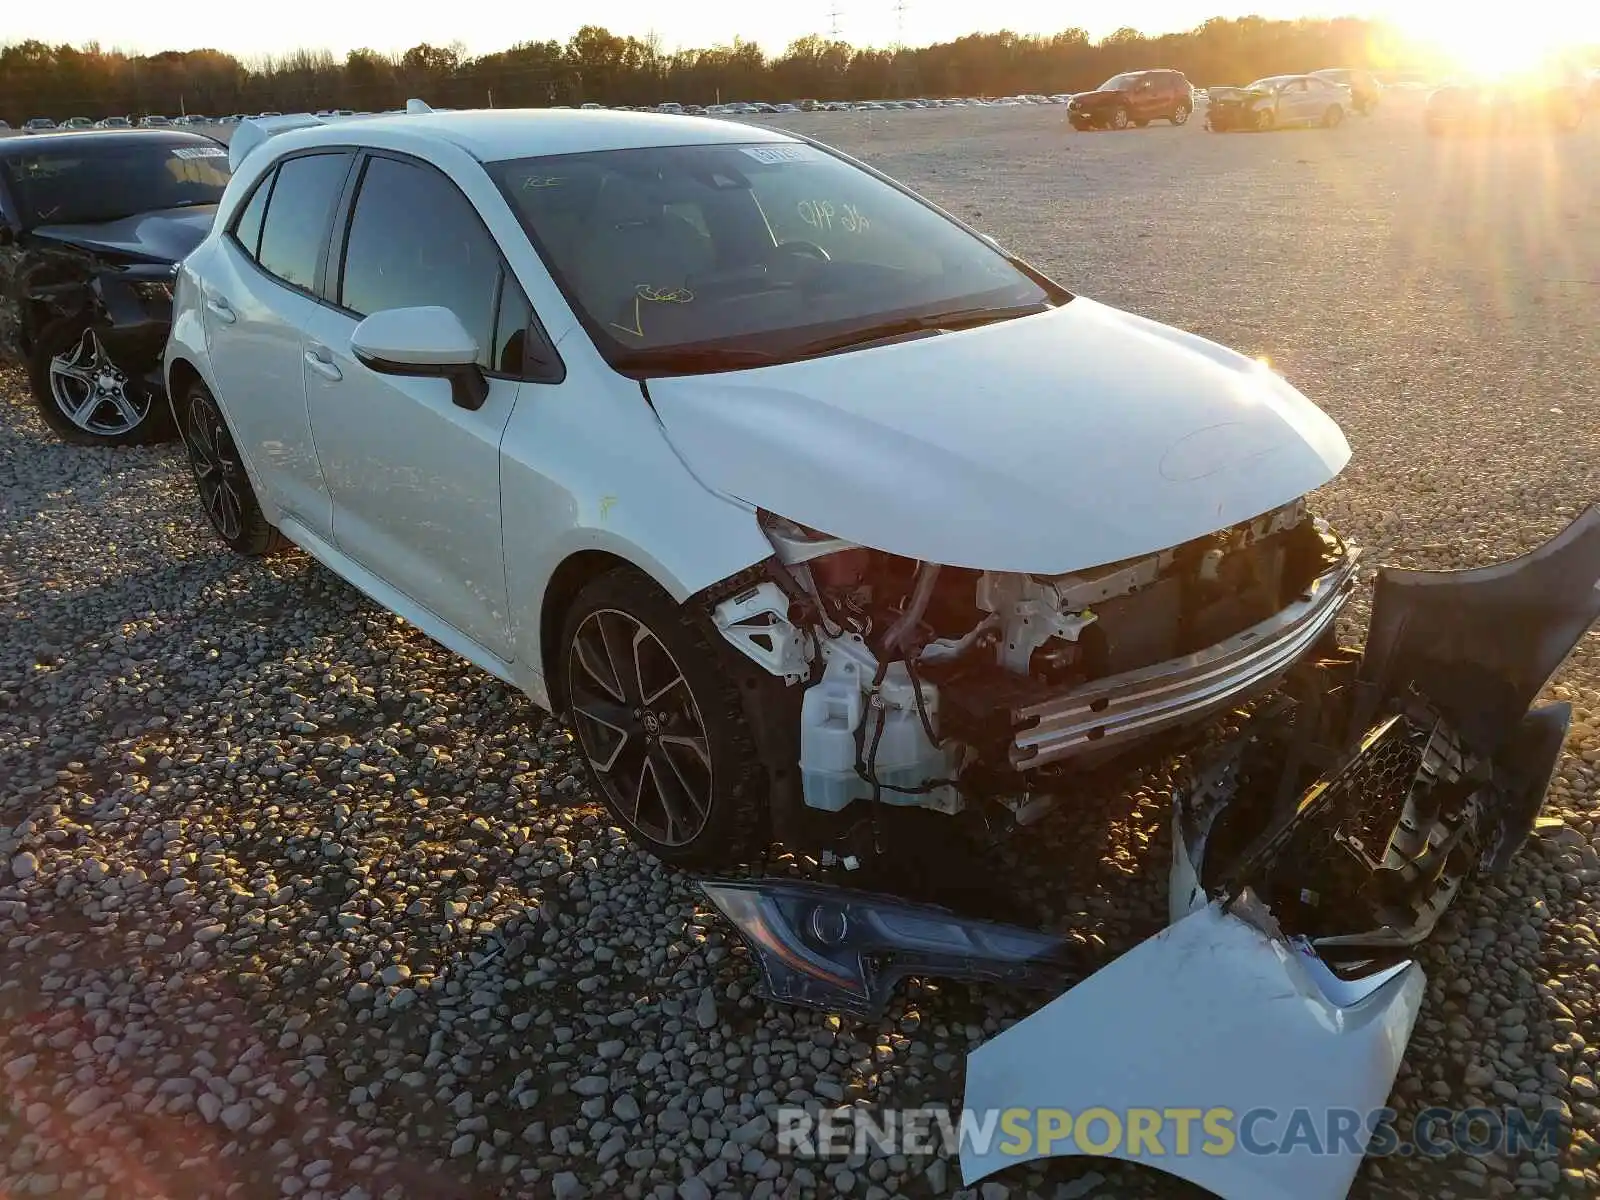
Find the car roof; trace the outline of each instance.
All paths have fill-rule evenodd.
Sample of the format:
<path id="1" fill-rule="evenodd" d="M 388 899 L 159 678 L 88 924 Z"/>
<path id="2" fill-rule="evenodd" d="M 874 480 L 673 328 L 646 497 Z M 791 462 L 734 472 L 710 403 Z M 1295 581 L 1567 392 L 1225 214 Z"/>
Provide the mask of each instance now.
<path id="1" fill-rule="evenodd" d="M 783 131 L 731 122 L 710 121 L 697 117 L 610 110 L 488 109 L 386 114 L 313 125 L 287 132 L 270 139 L 285 149 L 362 143 L 368 134 L 379 135 L 383 145 L 409 144 L 419 150 L 431 143 L 450 143 L 482 162 L 528 157 L 661 146 L 700 145 L 799 141 Z"/>
<path id="2" fill-rule="evenodd" d="M 78 130 L 52 134 L 48 137 L 0 140 L 0 158 L 19 157 L 25 154 L 38 153 L 42 148 L 99 146 L 158 143 L 169 145 L 217 145 L 217 141 L 203 135 L 176 130 L 109 129 L 105 130 Z"/>

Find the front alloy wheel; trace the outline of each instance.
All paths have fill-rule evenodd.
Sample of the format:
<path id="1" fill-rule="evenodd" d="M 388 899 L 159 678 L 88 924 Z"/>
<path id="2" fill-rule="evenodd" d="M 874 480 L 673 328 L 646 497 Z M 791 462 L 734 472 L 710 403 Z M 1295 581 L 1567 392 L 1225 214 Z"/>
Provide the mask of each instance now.
<path id="1" fill-rule="evenodd" d="M 147 390 L 134 387 L 127 374 L 113 362 L 93 329 L 87 327 L 71 347 L 51 357 L 49 367 L 51 395 L 63 415 L 74 425 L 86 433 L 99 437 L 124 435 L 137 427 L 149 414 L 151 398 Z"/>
<path id="2" fill-rule="evenodd" d="M 700 624 L 647 577 L 621 566 L 599 576 L 581 588 L 566 614 L 557 665 L 556 691 L 601 799 L 628 836 L 663 859 L 676 864 L 742 861 L 765 844 L 767 778 L 748 730 L 725 643 L 712 644 Z"/>
<path id="3" fill-rule="evenodd" d="M 628 825 L 664 847 L 679 848 L 691 842 L 704 829 L 710 810 L 713 776 L 708 737 L 693 693 L 672 655 L 641 621 L 616 609 L 601 609 L 587 615 L 569 646 L 568 672 L 572 717 L 597 778 Z"/>
<path id="4" fill-rule="evenodd" d="M 31 390 L 40 416 L 58 437 L 73 444 L 120 446 L 151 442 L 169 436 L 170 425 L 153 387 L 128 363 L 114 361 L 96 329 L 79 318 L 65 318 L 41 329 L 34 340 L 28 364 Z"/>

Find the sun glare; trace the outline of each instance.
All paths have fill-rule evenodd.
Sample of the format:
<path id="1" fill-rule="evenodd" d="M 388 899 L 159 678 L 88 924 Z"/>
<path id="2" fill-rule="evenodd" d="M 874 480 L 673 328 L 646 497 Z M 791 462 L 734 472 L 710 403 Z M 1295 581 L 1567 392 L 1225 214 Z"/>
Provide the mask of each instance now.
<path id="1" fill-rule="evenodd" d="M 1535 69 L 1560 55 L 1562 51 L 1587 39 L 1600 41 L 1600 20 L 1580 6 L 1552 6 L 1530 0 L 1513 11 L 1483 7 L 1475 11 L 1457 3 L 1440 4 L 1395 1 L 1390 18 L 1417 42 L 1439 50 L 1463 73 L 1484 76 L 1506 76 Z"/>

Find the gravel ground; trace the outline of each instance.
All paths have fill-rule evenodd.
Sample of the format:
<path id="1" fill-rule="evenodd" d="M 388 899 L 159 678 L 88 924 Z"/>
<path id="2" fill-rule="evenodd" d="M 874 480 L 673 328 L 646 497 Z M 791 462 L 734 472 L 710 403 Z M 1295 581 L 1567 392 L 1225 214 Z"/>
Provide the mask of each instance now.
<path id="1" fill-rule="evenodd" d="M 151 1197 L 605 1196 L 948 1195 L 959 1178 L 953 1162 L 874 1158 L 824 1166 L 777 1158 L 765 1111 L 779 1101 L 955 1102 L 965 1053 L 1036 1003 L 1003 990 L 913 984 L 878 1024 L 769 1008 L 753 998 L 749 961 L 697 903 L 689 882 L 625 845 L 577 780 L 569 737 L 519 697 L 381 611 L 297 552 L 258 564 L 231 559 L 208 536 L 173 448 L 98 453 L 56 445 L 26 403 L 19 373 L 0 371 L 0 1085 L 0 1196 Z M 1075 135 L 1049 110 L 812 115 L 793 123 L 905 179 L 1080 291 L 1267 356 L 1339 419 L 1356 460 L 1320 497 L 1321 510 L 1376 559 L 1437 568 L 1479 564 L 1527 550 L 1600 495 L 1600 221 L 1600 126 L 1567 138 L 1426 140 L 1416 113 L 1392 110 L 1336 131 L 1212 137 L 1197 128 Z M 1368 1162 L 1356 1196 L 1593 1195 L 1600 1183 L 1594 1020 L 1599 1013 L 1600 634 L 1589 634 L 1552 689 L 1578 713 L 1541 831 L 1502 882 L 1469 888 L 1426 951 L 1429 996 L 1393 1101 L 1404 1114 L 1433 1103 L 1559 1108 L 1572 1146 L 1554 1158 Z M 1123 793 L 1084 797 L 1006 863 L 1043 920 L 1081 931 L 1109 958 L 1160 927 L 1169 854 L 1159 771 Z M 1157 1172 L 1084 1160 L 1010 1171 L 983 1198 L 1194 1194 Z"/>

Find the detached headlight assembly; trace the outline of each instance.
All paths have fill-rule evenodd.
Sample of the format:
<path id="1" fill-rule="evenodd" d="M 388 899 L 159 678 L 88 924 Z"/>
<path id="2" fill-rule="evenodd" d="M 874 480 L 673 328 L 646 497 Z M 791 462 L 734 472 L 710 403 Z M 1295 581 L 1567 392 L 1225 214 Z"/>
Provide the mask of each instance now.
<path id="1" fill-rule="evenodd" d="M 966 917 L 938 907 L 850 889 L 780 880 L 703 880 L 700 886 L 710 901 L 734 925 L 759 962 L 768 999 L 870 1018 L 880 1015 L 897 981 L 907 976 L 933 976 L 1059 988 L 1063 982 L 1088 973 L 1069 942 L 1056 934 Z"/>

